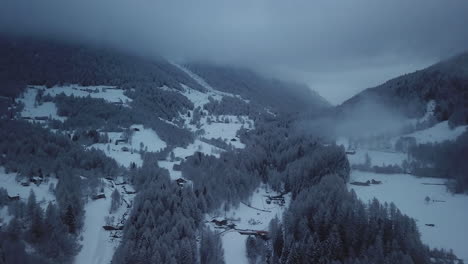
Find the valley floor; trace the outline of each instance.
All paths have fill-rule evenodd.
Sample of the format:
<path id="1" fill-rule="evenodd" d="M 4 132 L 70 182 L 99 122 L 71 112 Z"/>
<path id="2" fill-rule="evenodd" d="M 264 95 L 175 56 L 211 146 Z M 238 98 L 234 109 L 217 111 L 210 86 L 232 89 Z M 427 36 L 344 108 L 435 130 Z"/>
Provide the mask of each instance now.
<path id="1" fill-rule="evenodd" d="M 348 184 L 349 189 L 353 189 L 361 200 L 368 201 L 376 197 L 379 201 L 389 203 L 393 202 L 401 212 L 415 219 L 423 242 L 433 248 L 437 248 L 452 249 L 457 256 L 465 261 L 468 261 L 468 230 L 466 227 L 466 219 L 468 219 L 468 195 L 455 195 L 447 191 L 444 184 L 445 180 L 436 178 L 420 178 L 407 174 L 381 174 L 352 170 L 350 182 L 356 181 L 363 182 L 374 179 L 383 183 L 367 186 L 357 186 Z M 429 197 L 430 201 L 426 201 L 426 197 Z"/>

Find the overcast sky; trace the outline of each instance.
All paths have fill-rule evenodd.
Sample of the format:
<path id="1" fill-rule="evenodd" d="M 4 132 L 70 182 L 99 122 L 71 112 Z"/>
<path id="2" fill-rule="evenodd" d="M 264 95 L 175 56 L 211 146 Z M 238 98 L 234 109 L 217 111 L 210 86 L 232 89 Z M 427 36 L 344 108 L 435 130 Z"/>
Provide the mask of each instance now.
<path id="1" fill-rule="evenodd" d="M 149 56 L 159 54 L 176 61 L 193 60 L 203 60 L 247 66 L 273 76 L 304 82 L 334 104 L 339 103 L 361 90 L 381 83 L 389 78 L 427 66 L 439 60 L 468 49 L 468 0 L 310 0 L 193 0 L 189 1 L 167 0 L 3 0 L 0 4 L 0 31 L 11 31 L 49 36 L 115 46 Z"/>

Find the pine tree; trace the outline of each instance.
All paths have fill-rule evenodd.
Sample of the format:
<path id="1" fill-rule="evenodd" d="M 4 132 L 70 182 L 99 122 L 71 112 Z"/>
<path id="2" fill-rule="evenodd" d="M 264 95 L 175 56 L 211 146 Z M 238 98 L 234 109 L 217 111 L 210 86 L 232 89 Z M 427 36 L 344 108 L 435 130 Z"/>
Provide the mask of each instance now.
<path id="1" fill-rule="evenodd" d="M 110 212 L 111 214 L 117 211 L 120 206 L 121 202 L 121 196 L 118 190 L 116 189 L 115 188 L 111 195 L 111 201 Z"/>
<path id="2" fill-rule="evenodd" d="M 64 216 L 64 222 L 67 226 L 68 228 L 68 232 L 72 234 L 75 234 L 76 230 L 76 220 L 75 215 L 73 211 L 73 207 L 70 205 L 68 205 Z"/>

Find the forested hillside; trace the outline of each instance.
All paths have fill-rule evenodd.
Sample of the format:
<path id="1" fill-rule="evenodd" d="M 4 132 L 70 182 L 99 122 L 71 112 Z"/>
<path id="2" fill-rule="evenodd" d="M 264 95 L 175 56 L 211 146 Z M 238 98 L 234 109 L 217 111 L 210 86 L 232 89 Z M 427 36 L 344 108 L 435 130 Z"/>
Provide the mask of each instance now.
<path id="1" fill-rule="evenodd" d="M 129 263 L 208 264 L 234 263 L 245 255 L 253 263 L 431 263 L 455 263 L 456 258 L 453 254 L 431 250 L 422 244 L 414 220 L 400 213 L 396 207 L 374 201 L 367 205 L 346 189 L 351 169 L 344 147 L 318 137 L 325 132 L 304 131 L 304 116 L 316 116 L 330 105 L 305 86 L 266 78 L 244 69 L 190 63 L 185 67 L 159 59 L 142 58 L 105 49 L 49 41 L 6 37 L 0 37 L 0 75 L 1 93 L 5 106 L 0 120 L 0 263 L 27 263 L 125 264 Z M 235 234 L 234 244 L 227 244 L 226 234 Z"/>
<path id="2" fill-rule="evenodd" d="M 240 68 L 223 66 L 204 63 L 192 63 L 187 65 L 188 68 L 205 79 L 207 83 L 214 87 L 223 91 L 238 94 L 255 102 L 266 106 L 277 111 L 287 112 L 294 111 L 314 111 L 325 108 L 330 107 L 329 103 L 319 95 L 306 86 L 301 84 L 266 78 L 249 70 Z"/>
<path id="3" fill-rule="evenodd" d="M 9 96 L 18 94 L 19 90 L 26 84 L 35 85 L 45 85 L 49 87 L 59 84 L 81 84 L 86 86 L 93 85 L 116 85 L 125 89 L 135 88 L 143 85 L 157 87 L 165 85 L 177 89 L 181 89 L 181 83 L 189 86 L 194 89 L 204 90 L 198 83 L 176 67 L 162 58 L 149 59 L 124 53 L 110 48 L 100 47 L 95 47 L 34 38 L 6 36 L 0 36 L 0 55 L 2 59 L 0 63 L 0 82 L 3 88 L 0 95 Z"/>
<path id="4" fill-rule="evenodd" d="M 426 106 L 429 101 L 434 100 L 436 104 L 435 114 L 438 121 L 448 120 L 451 125 L 455 126 L 468 123 L 468 53 L 464 53 L 433 65 L 425 69 L 421 70 L 392 79 L 379 86 L 367 89 L 355 96 L 345 102 L 337 108 L 339 114 L 346 117 L 346 113 L 365 105 L 369 101 L 386 108 L 401 112 L 406 116 L 410 118 L 421 118 L 426 111 Z"/>

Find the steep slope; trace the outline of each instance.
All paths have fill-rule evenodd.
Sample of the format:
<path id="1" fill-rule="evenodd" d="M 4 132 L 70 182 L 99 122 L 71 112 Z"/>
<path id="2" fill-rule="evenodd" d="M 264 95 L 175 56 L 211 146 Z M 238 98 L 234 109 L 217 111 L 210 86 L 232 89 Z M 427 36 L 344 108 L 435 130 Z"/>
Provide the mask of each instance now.
<path id="1" fill-rule="evenodd" d="M 247 98 L 258 104 L 260 104 L 276 111 L 291 112 L 299 112 L 309 110 L 317 110 L 329 107 L 330 105 L 326 100 L 303 84 L 282 81 L 275 79 L 268 79 L 247 69 L 202 63 L 192 63 L 187 65 L 189 69 L 205 79 L 208 84 L 217 89 L 223 91 L 241 95 L 242 97 Z"/>
<path id="2" fill-rule="evenodd" d="M 336 109 L 340 115 L 346 116 L 346 113 L 356 111 L 364 105 L 370 103 L 399 112 L 405 116 L 411 118 L 419 118 L 423 116 L 426 110 L 427 104 L 432 100 L 436 102 L 435 116 L 438 121 L 449 120 L 451 125 L 458 125 L 468 123 L 468 52 L 456 56 L 448 59 L 421 70 L 392 79 L 379 86 L 367 89 L 346 101 Z"/>
<path id="3" fill-rule="evenodd" d="M 182 71 L 162 58 L 149 59 L 131 55 L 111 49 L 72 44 L 34 38 L 23 38 L 5 35 L 0 37 L 0 82 L 4 89 L 0 90 L 0 95 L 9 96 L 17 95 L 21 86 L 28 84 L 53 86 L 57 84 L 78 83 L 85 86 L 102 84 L 119 86 L 125 89 L 134 88 L 142 85 L 159 87 L 165 85 L 170 86 L 176 89 L 181 89 L 181 83 L 198 90 L 204 90 L 199 84 Z"/>

